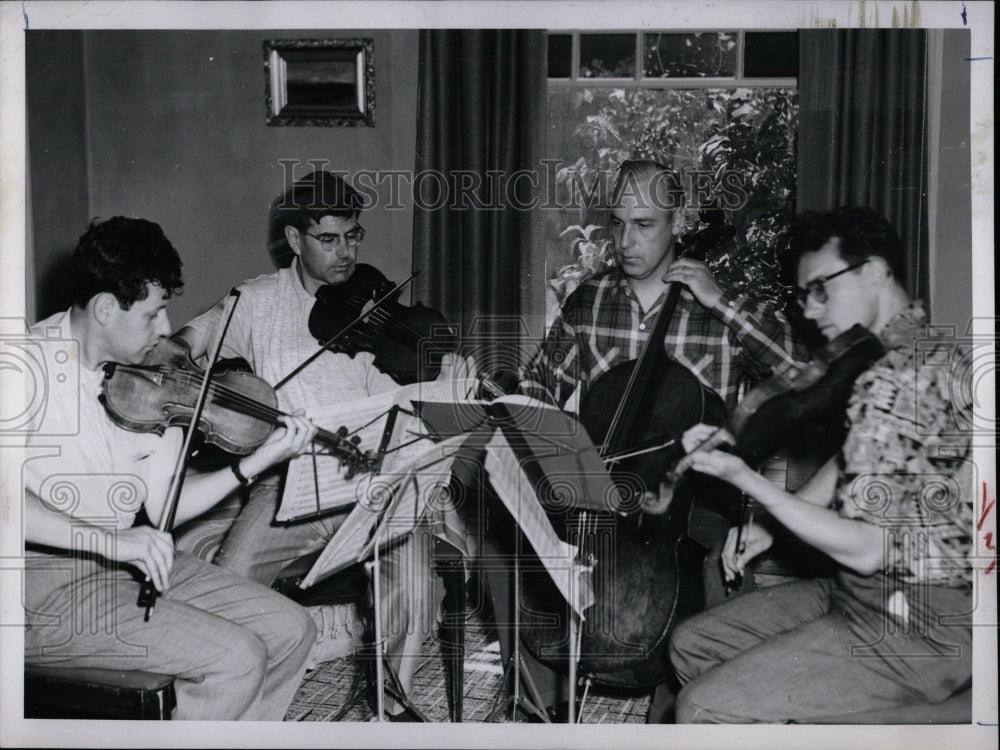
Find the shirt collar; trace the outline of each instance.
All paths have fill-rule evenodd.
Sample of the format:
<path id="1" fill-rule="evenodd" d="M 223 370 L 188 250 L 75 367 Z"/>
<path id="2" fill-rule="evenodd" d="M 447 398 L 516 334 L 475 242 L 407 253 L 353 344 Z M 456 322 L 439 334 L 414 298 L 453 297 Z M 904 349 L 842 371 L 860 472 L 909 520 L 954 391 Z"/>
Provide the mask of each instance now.
<path id="1" fill-rule="evenodd" d="M 921 301 L 915 300 L 905 307 L 890 319 L 879 334 L 879 338 L 887 349 L 893 349 L 912 344 L 918 337 L 922 335 L 927 322 L 926 316 Z"/>
<path id="2" fill-rule="evenodd" d="M 301 302 L 307 302 L 311 303 L 315 301 L 315 296 L 309 293 L 303 286 L 300 275 L 299 259 L 297 255 L 293 260 L 289 268 L 291 276 L 291 284 L 297 299 Z"/>
<path id="3" fill-rule="evenodd" d="M 641 304 L 635 293 L 629 285 L 627 279 L 622 271 L 620 266 L 613 266 L 613 275 L 610 279 L 617 291 L 625 296 L 641 308 Z M 665 301 L 669 286 L 666 286 L 649 310 L 643 310 L 643 315 L 648 315 L 659 309 Z M 686 300 L 693 297 L 687 288 L 682 285 L 680 296 L 680 300 Z"/>

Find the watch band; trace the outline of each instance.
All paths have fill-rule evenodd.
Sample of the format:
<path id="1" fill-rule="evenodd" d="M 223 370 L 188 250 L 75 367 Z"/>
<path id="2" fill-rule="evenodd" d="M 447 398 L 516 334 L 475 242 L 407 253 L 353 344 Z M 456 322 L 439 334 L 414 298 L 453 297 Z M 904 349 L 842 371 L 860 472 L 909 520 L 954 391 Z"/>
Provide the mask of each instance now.
<path id="1" fill-rule="evenodd" d="M 239 467 L 239 459 L 230 464 L 230 467 L 232 471 L 239 483 L 241 485 L 245 487 L 251 485 L 255 478 L 255 476 L 247 477 L 243 474 Z"/>

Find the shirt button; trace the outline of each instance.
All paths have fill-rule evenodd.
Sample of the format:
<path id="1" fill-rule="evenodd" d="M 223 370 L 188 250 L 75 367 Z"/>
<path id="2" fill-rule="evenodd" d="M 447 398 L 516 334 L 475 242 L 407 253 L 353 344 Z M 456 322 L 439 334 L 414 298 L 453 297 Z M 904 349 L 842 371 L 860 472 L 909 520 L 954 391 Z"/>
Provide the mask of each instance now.
<path id="1" fill-rule="evenodd" d="M 646 324 L 644 323 L 640 323 L 639 328 L 639 330 L 643 331 L 646 330 Z"/>

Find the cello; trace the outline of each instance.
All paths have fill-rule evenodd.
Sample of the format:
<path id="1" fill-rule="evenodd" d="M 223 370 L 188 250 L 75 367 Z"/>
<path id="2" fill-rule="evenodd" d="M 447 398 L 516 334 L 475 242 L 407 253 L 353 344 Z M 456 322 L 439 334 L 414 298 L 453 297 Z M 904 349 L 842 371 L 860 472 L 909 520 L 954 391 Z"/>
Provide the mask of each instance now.
<path id="1" fill-rule="evenodd" d="M 694 423 L 722 424 L 727 410 L 719 395 L 702 384 L 694 374 L 668 356 L 663 345 L 682 287 L 673 283 L 637 359 L 619 363 L 595 380 L 580 403 L 580 419 L 606 464 L 618 489 L 618 503 L 606 513 L 571 510 L 551 519 L 558 535 L 579 548 L 581 558 L 592 562 L 594 601 L 580 630 L 579 670 L 595 683 L 624 687 L 647 687 L 668 678 L 667 639 L 678 619 L 702 609 L 701 576 L 702 548 L 686 536 L 689 512 L 696 494 L 710 488 L 720 493 L 735 493 L 723 483 L 705 478 L 683 484 L 666 513 L 654 513 L 661 478 L 684 455 L 679 439 Z M 524 588 L 522 639 L 538 659 L 556 668 L 565 667 L 568 651 L 564 609 L 554 609 L 552 603 L 559 601 L 541 576 Z"/>

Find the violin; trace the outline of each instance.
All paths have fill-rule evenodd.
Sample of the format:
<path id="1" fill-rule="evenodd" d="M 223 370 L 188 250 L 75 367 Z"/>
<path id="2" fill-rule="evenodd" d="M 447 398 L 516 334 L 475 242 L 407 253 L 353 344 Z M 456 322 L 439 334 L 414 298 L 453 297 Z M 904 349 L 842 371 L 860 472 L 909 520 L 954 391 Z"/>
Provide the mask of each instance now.
<path id="1" fill-rule="evenodd" d="M 757 466 L 789 442 L 791 437 L 805 428 L 822 427 L 820 443 L 793 446 L 800 453 L 808 449 L 813 473 L 840 449 L 846 434 L 843 418 L 855 379 L 884 354 L 884 348 L 879 338 L 857 323 L 817 350 L 810 364 L 801 369 L 793 369 L 771 379 L 751 390 L 734 410 L 724 426 L 717 430 L 696 450 L 707 451 L 724 446 L 752 466 Z M 684 456 L 667 474 L 661 487 L 661 502 L 668 503 L 691 463 L 690 456 Z M 799 476 L 796 482 L 801 486 L 810 476 Z"/>
<path id="2" fill-rule="evenodd" d="M 353 358 L 360 350 L 374 354 L 374 365 L 401 385 L 435 379 L 439 374 L 443 355 L 456 349 L 457 337 L 454 329 L 441 313 L 418 302 L 408 307 L 398 301 L 402 290 L 397 290 L 375 308 L 373 303 L 392 291 L 395 285 L 373 266 L 359 263 L 348 281 L 334 285 L 324 285 L 317 290 L 315 303 L 309 317 L 309 331 L 322 345 L 336 338 L 330 349 L 348 354 Z"/>
<path id="3" fill-rule="evenodd" d="M 194 406 L 204 374 L 193 361 L 186 346 L 171 339 L 163 339 L 140 366 L 106 362 L 100 400 L 112 421 L 128 431 L 163 433 L 168 427 L 190 425 Z M 238 369 L 225 369 L 213 373 L 204 410 L 197 426 L 206 443 L 238 455 L 247 455 L 264 442 L 285 414 L 277 408 L 277 395 L 267 382 L 249 372 Z M 347 477 L 373 470 L 378 463 L 371 451 L 365 452 L 358 447 L 358 437 L 347 439 L 345 427 L 335 433 L 324 429 L 318 429 L 313 441 L 324 446 L 347 466 Z"/>

